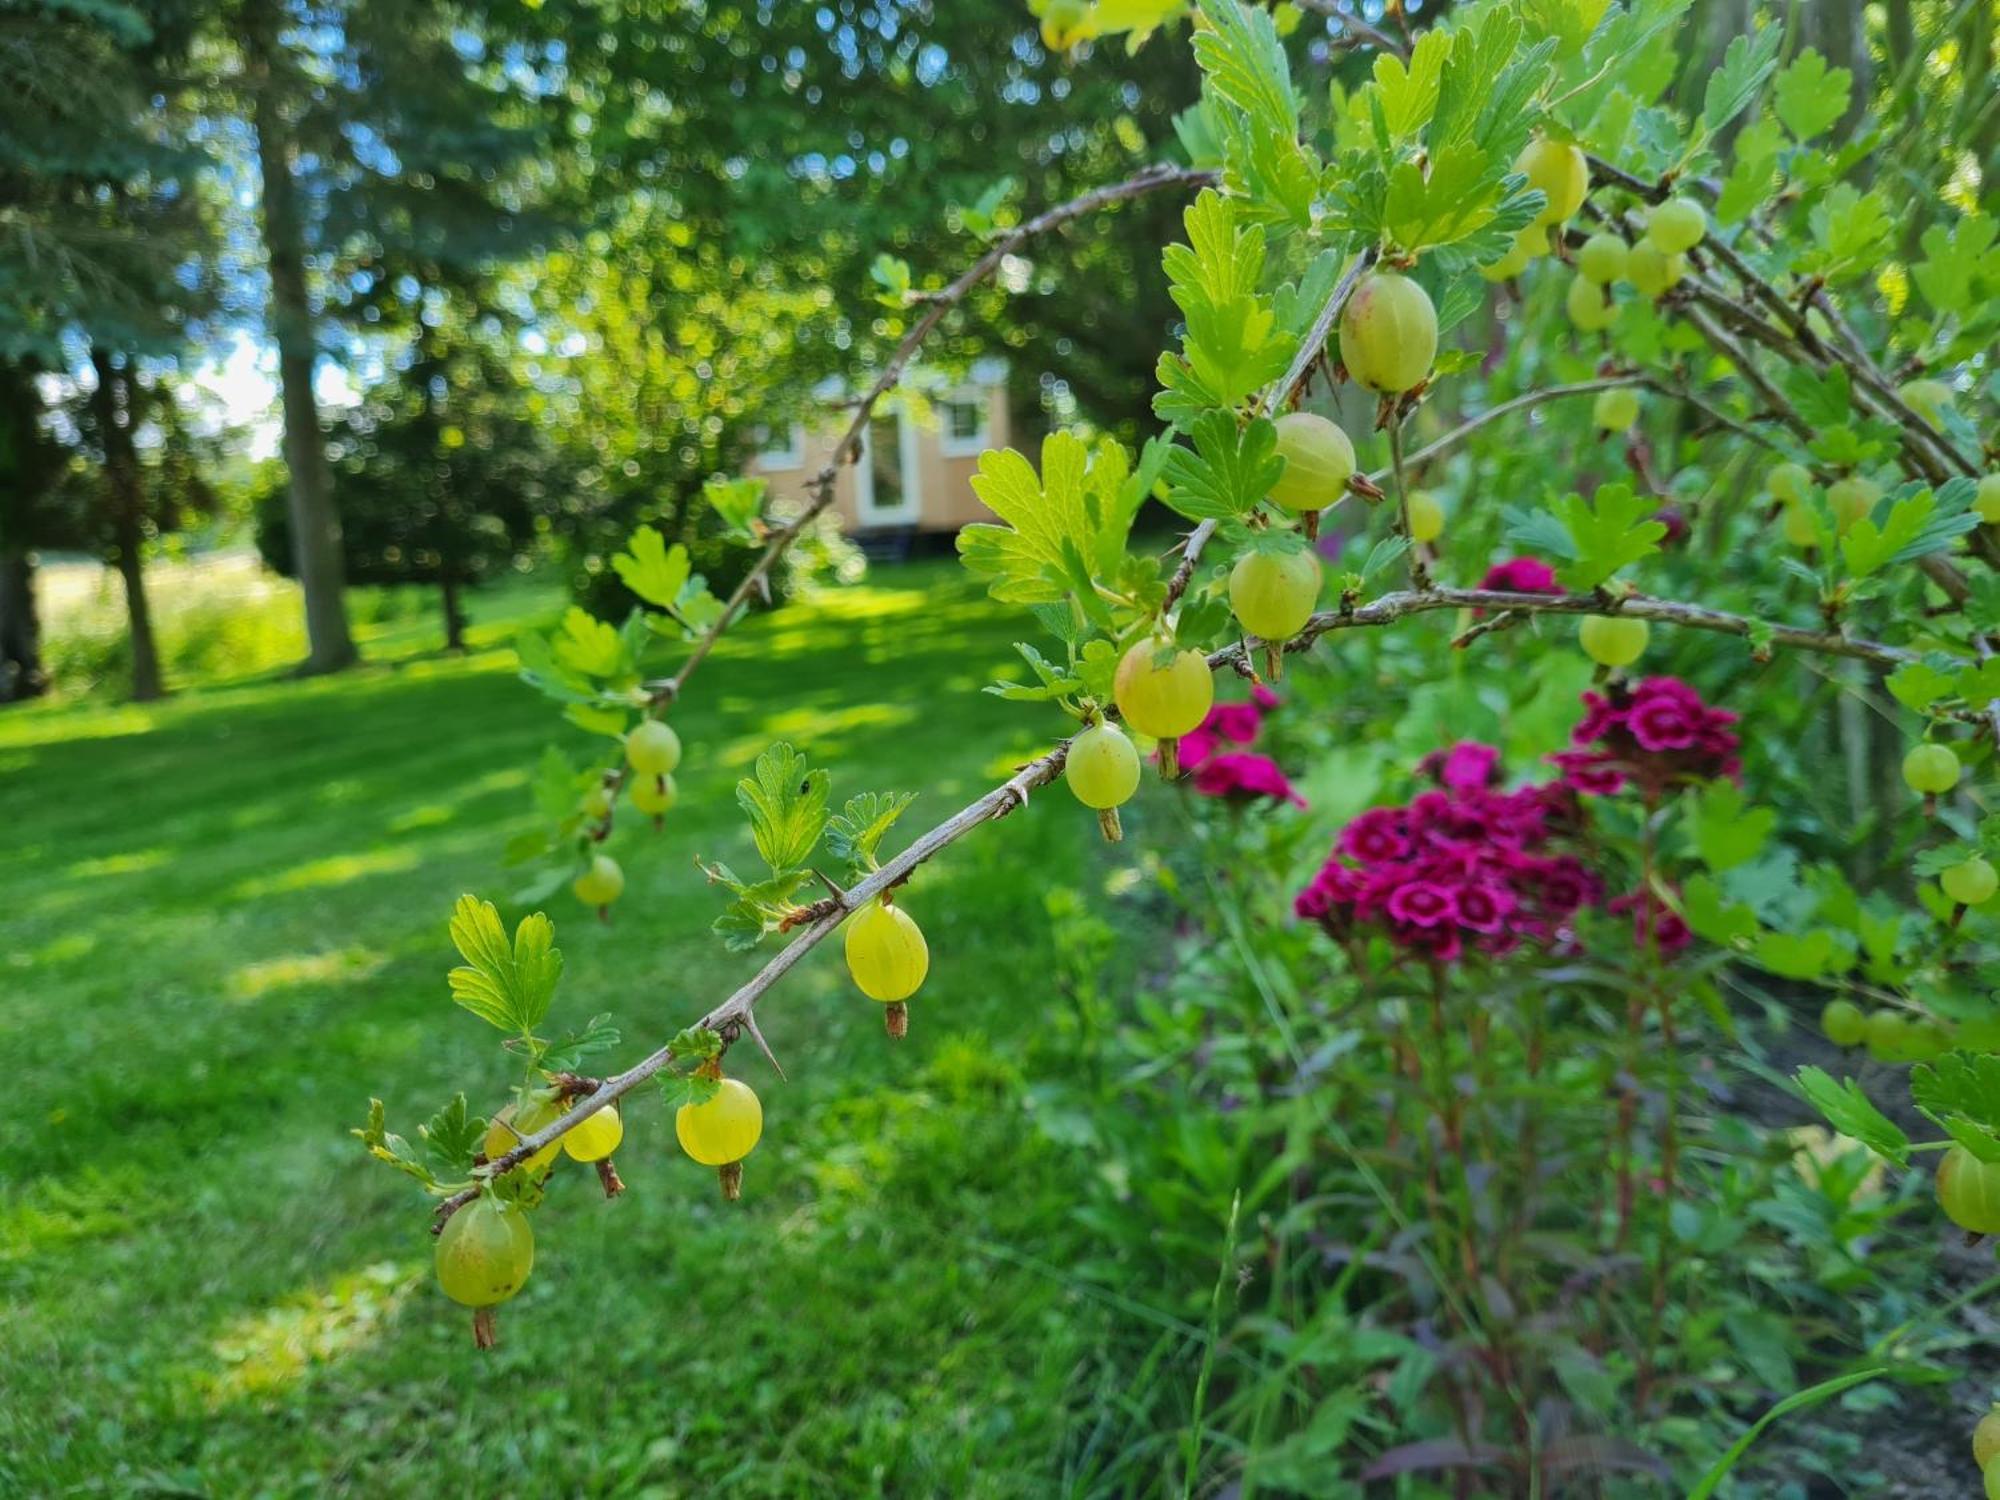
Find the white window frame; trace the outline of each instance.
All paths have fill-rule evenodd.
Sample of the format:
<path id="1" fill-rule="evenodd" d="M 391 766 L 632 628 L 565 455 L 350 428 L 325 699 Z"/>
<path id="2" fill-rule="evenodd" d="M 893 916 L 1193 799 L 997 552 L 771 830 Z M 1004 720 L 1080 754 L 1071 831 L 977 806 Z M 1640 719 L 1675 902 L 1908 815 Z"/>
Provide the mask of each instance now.
<path id="1" fill-rule="evenodd" d="M 987 387 L 965 386 L 946 392 L 937 399 L 939 410 L 939 443 L 942 456 L 949 458 L 977 457 L 990 446 L 990 412 L 991 392 Z M 951 432 L 948 414 L 943 409 L 948 405 L 968 405 L 977 409 L 979 420 L 978 428 L 970 438 L 955 438 Z"/>
<path id="2" fill-rule="evenodd" d="M 760 470 L 771 472 L 783 472 L 799 470 L 804 467 L 805 429 L 802 423 L 794 422 L 788 426 L 788 448 L 767 452 L 765 446 L 773 435 L 767 426 L 762 428 L 764 436 L 758 447 L 755 457 Z"/>
<path id="3" fill-rule="evenodd" d="M 907 407 L 899 407 L 896 412 L 898 427 L 898 458 L 903 488 L 903 505 L 892 508 L 876 506 L 872 462 L 873 421 L 865 425 L 861 434 L 859 459 L 854 469 L 857 523 L 864 527 L 915 524 L 922 516 L 922 498 L 920 482 L 920 432 Z"/>

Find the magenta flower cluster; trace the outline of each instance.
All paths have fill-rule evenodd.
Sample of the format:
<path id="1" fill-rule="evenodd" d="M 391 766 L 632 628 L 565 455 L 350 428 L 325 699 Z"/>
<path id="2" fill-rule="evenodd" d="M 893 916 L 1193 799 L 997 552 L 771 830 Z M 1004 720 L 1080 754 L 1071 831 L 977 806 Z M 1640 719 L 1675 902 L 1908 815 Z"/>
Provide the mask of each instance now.
<path id="1" fill-rule="evenodd" d="M 1261 732 L 1264 716 L 1281 704 L 1278 696 L 1259 683 L 1248 702 L 1220 703 L 1213 706 L 1199 727 L 1179 739 L 1178 753 L 1181 766 L 1189 776 L 1189 784 L 1197 794 L 1240 802 L 1267 800 L 1289 802 L 1300 807 L 1308 805 L 1273 759 L 1241 748 L 1253 744 Z"/>
<path id="2" fill-rule="evenodd" d="M 1498 754 L 1491 746 L 1467 742 L 1427 758 L 1420 769 L 1435 784 L 1404 805 L 1370 808 L 1342 829 L 1335 850 L 1294 903 L 1297 913 L 1343 938 L 1367 930 L 1380 931 L 1413 955 L 1440 962 L 1456 960 L 1469 950 L 1500 956 L 1526 944 L 1549 948 L 1569 943 L 1576 913 L 1604 899 L 1598 877 L 1565 846 L 1581 822 L 1574 792 L 1557 782 L 1504 791 L 1497 789 Z"/>
<path id="3" fill-rule="evenodd" d="M 1674 677 L 1650 677 L 1635 684 L 1613 683 L 1605 693 L 1585 693 L 1585 716 L 1572 733 L 1573 749 L 1551 757 L 1569 787 L 1588 795 L 1613 795 L 1631 784 L 1652 799 L 1679 784 L 1740 775 L 1737 715 L 1705 704 L 1696 689 Z"/>

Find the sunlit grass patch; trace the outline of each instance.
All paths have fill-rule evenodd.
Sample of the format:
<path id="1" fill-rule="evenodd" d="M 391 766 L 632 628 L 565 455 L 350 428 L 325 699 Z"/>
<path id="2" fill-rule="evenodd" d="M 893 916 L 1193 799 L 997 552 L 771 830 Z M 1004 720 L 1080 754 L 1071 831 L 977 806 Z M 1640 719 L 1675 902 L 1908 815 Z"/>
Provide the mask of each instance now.
<path id="1" fill-rule="evenodd" d="M 385 954 L 357 947 L 322 953 L 289 955 L 242 965 L 231 974 L 223 990 L 228 999 L 254 1002 L 274 992 L 309 984 L 354 983 L 374 976 L 388 961 Z"/>
<path id="2" fill-rule="evenodd" d="M 309 1292 L 231 1324 L 210 1346 L 216 1369 L 202 1381 L 202 1394 L 210 1411 L 237 1400 L 279 1394 L 314 1367 L 337 1361 L 375 1340 L 423 1279 L 423 1269 L 408 1263 L 382 1262 L 338 1279 L 326 1292 Z"/>

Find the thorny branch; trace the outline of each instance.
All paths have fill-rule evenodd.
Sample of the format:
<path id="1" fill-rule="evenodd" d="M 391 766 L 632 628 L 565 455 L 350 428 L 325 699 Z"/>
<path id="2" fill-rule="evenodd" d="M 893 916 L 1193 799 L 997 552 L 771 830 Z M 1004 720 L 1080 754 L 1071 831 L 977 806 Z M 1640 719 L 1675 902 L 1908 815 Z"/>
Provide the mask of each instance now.
<path id="1" fill-rule="evenodd" d="M 1307 651 L 1324 635 L 1344 630 L 1383 627 L 1407 617 L 1446 610 L 1503 612 L 1513 615 L 1621 615 L 1752 640 L 1759 651 L 1775 646 L 1865 661 L 1887 669 L 1922 659 L 1914 651 L 1843 634 L 1784 625 L 1691 604 L 1642 595 L 1552 594 L 1434 587 L 1388 594 L 1361 606 L 1316 613 L 1284 650 Z M 952 285 L 936 295 L 858 406 L 833 460 L 809 482 L 814 497 L 805 511 L 773 535 L 761 559 L 676 676 L 652 686 L 658 702 L 671 699 L 747 601 L 751 591 L 808 523 L 831 504 L 838 467 L 852 460 L 875 403 L 895 385 L 918 346 L 940 319 L 1022 241 L 1099 207 L 1166 186 L 1208 184 L 1215 174 L 1161 166 L 1050 210 L 1002 237 Z M 813 903 L 791 942 L 697 1024 L 731 1042 L 754 1027 L 757 1002 L 856 910 L 974 829 L 1027 804 L 1030 794 L 1060 776 L 1069 746 L 1067 739 L 923 835 L 853 888 Z M 601 1081 L 560 1117 L 475 1171 L 484 1179 L 503 1174 L 672 1064 L 670 1046 L 657 1049 L 630 1069 Z M 1650 375 L 1619 375 L 1525 394 L 1482 412 L 1408 458 L 1410 465 L 1428 461 L 1498 417 L 1548 400 L 1626 385 L 1644 385 L 1681 399 L 1695 399 Z M 1863 355 L 1834 353 L 1808 329 L 1792 331 L 1809 353 L 1840 363 L 1918 438 L 1962 469 L 1967 463 L 1895 395 Z M 1681 309 L 1717 350 L 1729 357 L 1775 417 L 1798 432 L 1804 425 L 1739 344 L 1699 307 Z M 1337 322 L 1341 305 L 1370 258 L 1362 256 L 1337 286 L 1286 376 L 1263 398 L 1267 408 L 1289 400 Z M 1204 521 L 1187 538 L 1168 595 L 1168 608 L 1186 591 L 1214 524 Z M 1669 185 L 1649 185 L 1593 158 L 1593 175 L 1657 203 Z M 1786 301 L 1730 252 L 1715 257 L 1768 306 Z M 1249 642 L 1241 640 L 1211 653 L 1208 665 L 1254 676 Z M 438 1224 L 478 1192 L 477 1184 L 443 1200 L 437 1212 Z M 1981 658 L 1991 650 L 1977 639 Z"/>
<path id="2" fill-rule="evenodd" d="M 1158 163 L 1126 179 L 1093 190 L 1050 209 L 995 238 L 981 256 L 947 287 L 925 298 L 925 310 L 905 334 L 866 393 L 857 404 L 829 462 L 806 483 L 810 498 L 804 509 L 772 534 L 763 552 L 673 676 L 646 684 L 656 706 L 671 702 L 758 591 L 766 588 L 770 571 L 805 530 L 832 505 L 839 471 L 859 458 L 861 439 L 880 400 L 896 387 L 923 342 L 940 322 L 1025 242 L 1104 207 L 1165 188 L 1213 186 L 1218 173 Z"/>

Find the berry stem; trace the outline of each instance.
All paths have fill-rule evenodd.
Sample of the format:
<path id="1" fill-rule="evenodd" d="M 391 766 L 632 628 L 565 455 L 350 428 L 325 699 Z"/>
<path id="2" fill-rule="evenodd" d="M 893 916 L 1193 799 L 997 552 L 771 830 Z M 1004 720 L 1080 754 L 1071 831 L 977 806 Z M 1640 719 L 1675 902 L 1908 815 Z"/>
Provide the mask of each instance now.
<path id="1" fill-rule="evenodd" d="M 886 1004 L 884 1011 L 885 1027 L 889 1038 L 900 1040 L 906 1037 L 908 1029 L 908 1009 L 906 1003 L 899 1001 Z"/>
<path id="2" fill-rule="evenodd" d="M 1122 841 L 1122 827 L 1118 810 L 1114 807 L 1099 809 L 1098 818 L 1101 832 L 1106 841 L 1114 843 Z"/>
<path id="3" fill-rule="evenodd" d="M 607 1157 L 596 1161 L 595 1166 L 606 1199 L 616 1198 L 625 1188 L 611 1158 Z"/>
<path id="4" fill-rule="evenodd" d="M 489 1306 L 476 1309 L 473 1315 L 473 1331 L 475 1347 L 482 1350 L 492 1349 L 497 1343 L 497 1332 L 495 1310 Z"/>
<path id="5" fill-rule="evenodd" d="M 1421 548 L 1415 543 L 1411 529 L 1408 492 L 1404 469 L 1401 416 L 1399 412 L 1392 412 L 1388 426 L 1392 471 L 1396 488 L 1398 509 L 1398 532 L 1409 544 L 1409 570 L 1412 589 L 1420 592 L 1429 591 L 1431 583 Z"/>
<path id="6" fill-rule="evenodd" d="M 1158 740 L 1158 762 L 1162 779 L 1170 781 L 1179 779 L 1180 769 L 1178 758 L 1178 738 L 1169 736 Z"/>
<path id="7" fill-rule="evenodd" d="M 743 1172 L 743 1165 L 740 1160 L 719 1166 L 717 1171 L 723 1197 L 728 1202 L 740 1201 Z"/>

